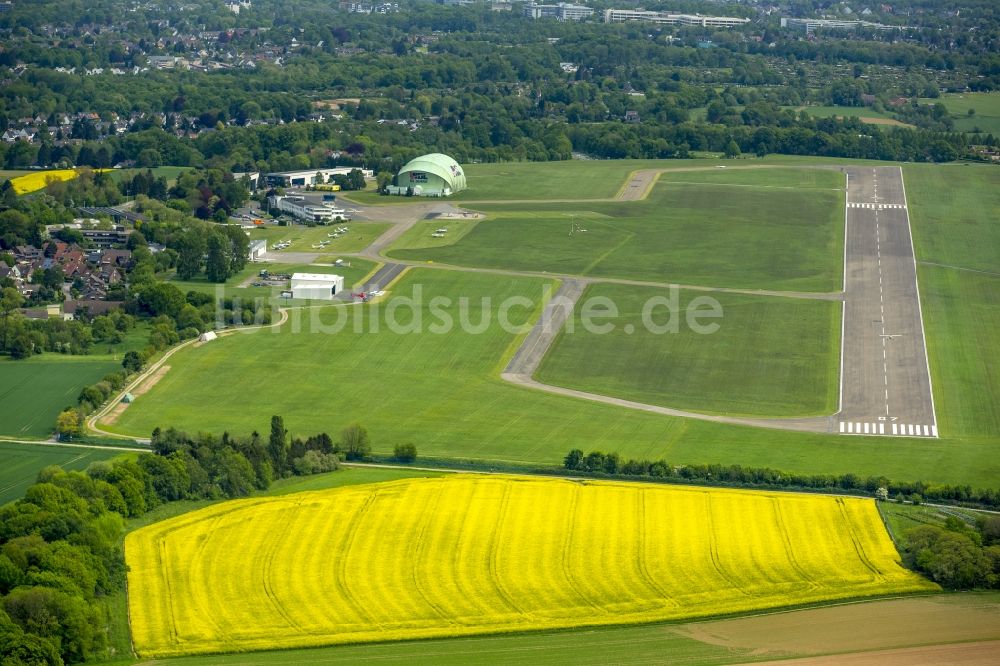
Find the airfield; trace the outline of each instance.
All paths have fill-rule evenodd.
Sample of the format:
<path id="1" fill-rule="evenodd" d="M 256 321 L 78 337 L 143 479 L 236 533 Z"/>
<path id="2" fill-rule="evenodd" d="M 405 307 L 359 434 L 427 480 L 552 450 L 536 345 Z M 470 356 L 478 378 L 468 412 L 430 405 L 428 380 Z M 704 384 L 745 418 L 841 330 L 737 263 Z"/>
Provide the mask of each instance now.
<path id="1" fill-rule="evenodd" d="M 539 271 L 496 271 L 504 274 L 556 277 L 562 282 L 531 332 L 500 375 L 506 380 L 540 390 L 668 415 L 787 430 L 887 436 L 938 436 L 918 292 L 916 270 L 902 171 L 899 167 L 841 167 L 846 184 L 843 205 L 845 215 L 844 230 L 843 291 L 826 293 L 774 290 L 704 289 L 808 299 L 830 299 L 842 302 L 838 411 L 824 418 L 752 418 L 711 414 L 648 404 L 544 384 L 534 377 L 540 365 L 588 286 L 606 279 Z M 408 266 L 430 266 L 434 264 L 388 258 L 384 252 L 425 219 L 445 226 L 434 229 L 431 238 L 447 237 L 448 218 L 478 220 L 481 214 L 449 203 L 420 202 L 406 205 L 376 206 L 351 203 L 354 219 L 388 221 L 389 228 L 355 255 L 382 264 L 360 287 L 360 291 L 381 291 L 395 281 Z M 643 201 L 649 195 L 663 171 L 651 169 L 634 170 L 612 200 L 623 202 Z M 302 263 L 316 262 L 322 255 L 299 250 L 284 256 Z M 437 266 L 449 270 L 485 270 L 466 266 Z"/>
<path id="2" fill-rule="evenodd" d="M 482 356 L 449 379 L 453 364 L 437 364 L 437 357 L 467 345 L 457 333 L 431 358 L 395 355 L 398 344 L 372 336 L 341 337 L 334 346 L 282 337 L 287 358 L 311 347 L 329 360 L 322 368 L 306 363 L 297 370 L 299 400 L 267 398 L 250 412 L 238 401 L 220 401 L 211 415 L 198 409 L 199 362 L 227 369 L 227 354 L 200 349 L 179 355 L 182 361 L 114 423 L 97 426 L 109 434 L 141 436 L 166 421 L 190 428 L 251 427 L 255 412 L 282 413 L 304 430 L 341 428 L 342 410 L 318 415 L 295 405 L 324 399 L 310 378 L 332 373 L 351 382 L 352 414 L 385 441 L 419 440 L 429 455 L 458 455 L 480 460 L 553 461 L 572 443 L 651 458 L 666 446 L 678 459 L 736 461 L 802 471 L 827 471 L 824 460 L 857 472 L 947 480 L 971 470 L 986 479 L 995 465 L 982 466 L 980 452 L 948 445 L 946 438 L 966 436 L 960 427 L 949 433 L 935 413 L 924 328 L 903 172 L 897 167 L 820 164 L 729 164 L 650 168 L 641 162 L 611 190 L 579 189 L 553 199 L 541 185 L 524 198 L 501 200 L 492 186 L 463 193 L 454 202 L 381 200 L 366 193 L 349 202 L 356 222 L 388 225 L 362 250 L 337 254 L 378 264 L 355 288 L 388 292 L 379 301 L 386 304 L 421 283 L 477 298 L 503 282 L 535 301 L 545 288 L 549 295 L 528 318 L 524 335 L 497 335 L 488 346 L 471 345 Z M 704 358 L 691 365 L 683 396 L 674 391 L 673 362 L 648 358 L 675 344 L 671 335 L 656 341 L 637 334 L 610 353 L 582 335 L 569 346 L 563 330 L 571 304 L 614 287 L 644 295 L 676 285 L 685 293 L 732 297 L 733 321 L 757 326 L 756 338 L 742 355 L 739 340 L 706 336 Z M 687 219 L 728 191 L 740 195 L 709 223 L 733 229 L 732 238 L 713 233 L 710 248 L 722 257 L 706 266 L 687 261 L 686 246 L 677 242 L 662 245 L 663 262 L 657 264 L 642 226 L 664 218 L 664 230 L 690 234 Z M 507 238 L 507 249 L 526 248 L 512 268 L 495 267 L 496 240 L 508 225 L 526 235 Z M 222 341 L 271 368 L 267 348 L 235 334 Z M 501 432 L 484 435 L 486 404 L 518 415 Z M 912 459 L 869 445 L 869 437 L 905 439 Z M 709 394 L 709 382 L 689 378 L 722 372 L 730 386 L 724 399 Z M 583 262 L 559 270 L 564 246 L 581 248 Z M 307 264 L 330 255 L 296 249 L 286 256 Z M 802 241 L 803 247 L 770 249 L 782 236 Z M 758 213 L 770 207 L 782 212 L 775 228 Z M 557 365 L 577 369 L 556 381 L 547 380 Z M 625 381 L 610 382 L 598 372 L 612 366 Z M 741 244 L 759 230 L 764 238 L 759 245 L 740 248 Z M 817 217 L 812 224 L 793 216 L 797 208 Z M 787 393 L 780 401 L 762 399 L 779 388 Z M 374 373 L 369 358 L 385 360 Z M 697 447 L 695 440 L 716 442 L 712 447 Z M 832 459 L 831 441 L 843 441 Z M 674 266 L 678 280 L 660 266 Z"/>
<path id="3" fill-rule="evenodd" d="M 173 663 L 275 663 L 284 659 L 342 661 L 377 658 L 415 663 L 463 663 L 487 655 L 501 662 L 531 657 L 539 663 L 607 663 L 629 644 L 639 659 L 658 660 L 664 653 L 703 664 L 788 658 L 868 660 L 962 659 L 987 663 L 996 642 L 995 595 L 946 595 L 854 603 L 860 597 L 916 590 L 920 585 L 865 581 L 872 569 L 900 573 L 886 536 L 911 525 L 887 509 L 879 520 L 870 501 L 699 488 L 663 491 L 701 497 L 691 526 L 638 531 L 702 545 L 689 564 L 657 560 L 655 543 L 587 532 L 602 512 L 619 525 L 668 520 L 677 501 L 652 503 L 654 486 L 632 485 L 616 502 L 586 502 L 587 480 L 548 480 L 533 496 L 503 473 L 556 467 L 570 448 L 666 462 L 759 466 L 806 474 L 839 474 L 991 487 L 1000 473 L 995 374 L 1000 353 L 1000 259 L 993 220 L 1000 207 L 993 170 L 952 166 L 895 166 L 748 159 L 715 162 L 482 166 L 482 184 L 449 201 L 385 199 L 366 193 L 355 195 L 348 230 L 327 242 L 329 228 L 272 228 L 269 239 L 290 241 L 263 268 L 346 273 L 345 300 L 332 303 L 272 299 L 280 314 L 272 325 L 223 331 L 217 341 L 175 346 L 132 384 L 136 402 L 96 412 L 88 425 L 110 437 L 144 438 L 157 425 L 206 432 L 261 432 L 271 414 L 282 414 L 293 436 L 365 424 L 379 458 L 399 442 L 416 443 L 419 467 L 352 466 L 334 474 L 276 481 L 273 490 L 236 503 L 165 507 L 164 522 L 131 531 L 129 608 L 132 628 L 116 645 Z M 676 294 L 682 306 L 704 296 L 722 307 L 719 331 L 654 333 L 641 328 L 644 301 Z M 221 533 L 258 534 L 250 560 L 233 559 L 228 538 L 196 542 L 170 530 L 220 529 L 218 518 L 234 507 L 258 512 L 252 521 L 231 516 Z M 464 510 L 531 544 L 494 549 L 487 530 L 476 539 L 460 537 Z M 618 305 L 611 333 L 595 335 L 581 326 L 583 308 L 596 297 Z M 257 264 L 219 288 L 228 296 L 269 296 L 255 281 Z M 867 529 L 837 516 L 844 501 L 868 507 Z M 826 518 L 780 509 L 784 502 L 813 502 L 834 512 Z M 471 325 L 429 335 L 414 332 L 443 316 Z M 499 324 L 495 306 L 513 299 L 525 304 L 507 312 L 512 329 Z M 281 648 L 299 651 L 197 657 L 198 653 Z M 775 555 L 741 563 L 747 540 Z M 457 462 L 491 474 L 482 479 L 441 469 Z M 310 576 L 323 557 L 337 563 L 333 579 Z M 790 589 L 821 608 L 788 609 Z M 704 573 L 662 590 L 673 577 L 700 565 Z M 249 563 L 255 571 L 244 579 L 219 571 Z M 340 520 L 330 528 L 323 502 L 335 500 Z M 837 555 L 824 556 L 816 544 L 839 538 Z M 588 539 L 624 548 L 567 548 Z M 355 645 L 359 641 L 418 637 L 422 641 Z M 473 592 L 457 594 L 432 583 L 444 579 Z M 727 494 L 764 504 L 745 512 Z M 382 609 L 382 634 L 363 618 Z M 419 293 L 424 298 L 412 309 L 392 309 Z M 359 612 L 355 627 L 328 620 Z M 918 648 L 912 637 L 915 623 L 927 626 Z M 694 584 L 715 577 L 713 597 Z M 171 564 L 149 557 L 159 545 Z M 540 532 L 524 538 L 516 521 Z M 636 626 L 607 627 L 617 617 Z M 882 551 L 862 535 L 878 534 Z M 470 482 L 487 490 L 468 495 Z M 578 516 L 561 525 L 553 516 Z"/>

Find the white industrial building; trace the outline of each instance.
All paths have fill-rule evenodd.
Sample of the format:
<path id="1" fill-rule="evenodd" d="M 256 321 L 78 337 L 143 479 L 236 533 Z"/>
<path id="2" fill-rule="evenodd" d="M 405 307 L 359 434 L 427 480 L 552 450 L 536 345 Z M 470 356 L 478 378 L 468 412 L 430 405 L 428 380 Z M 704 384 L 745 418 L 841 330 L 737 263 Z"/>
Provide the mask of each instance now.
<path id="1" fill-rule="evenodd" d="M 346 175 L 355 169 L 360 170 L 366 179 L 374 179 L 374 172 L 370 169 L 358 169 L 358 167 L 338 167 L 334 168 L 321 168 L 297 171 L 275 172 L 266 174 L 265 179 L 268 185 L 276 187 L 291 187 L 295 186 L 304 187 L 328 182 L 334 175 Z"/>
<path id="2" fill-rule="evenodd" d="M 604 14 L 604 23 L 629 22 L 633 21 L 669 25 L 695 26 L 721 28 L 728 28 L 737 27 L 749 23 L 749 19 L 744 18 L 679 14 L 665 12 L 625 9 L 605 9 Z"/>
<path id="3" fill-rule="evenodd" d="M 858 20 L 822 19 L 800 18 L 793 18 L 781 17 L 780 22 L 781 27 L 804 30 L 807 34 L 819 29 L 834 29 L 855 30 L 862 27 L 870 29 L 881 30 L 905 29 L 905 26 L 893 26 Z"/>
<path id="4" fill-rule="evenodd" d="M 267 198 L 272 214 L 274 210 L 290 214 L 297 218 L 319 223 L 347 220 L 348 216 L 345 210 L 338 207 L 332 202 L 321 202 L 311 201 L 303 197 L 273 195 Z"/>
<path id="5" fill-rule="evenodd" d="M 248 249 L 248 259 L 251 261 L 262 261 L 266 255 L 267 247 L 266 240 L 253 240 L 249 242 Z"/>
<path id="6" fill-rule="evenodd" d="M 535 19 L 546 18 L 554 18 L 565 21 L 580 21 L 593 15 L 594 10 L 589 7 L 572 3 L 562 2 L 555 4 L 539 4 L 530 2 L 521 9 L 524 16 Z"/>
<path id="7" fill-rule="evenodd" d="M 332 300 L 336 294 L 343 290 L 344 282 L 343 276 L 328 274 L 294 273 L 291 279 L 291 287 L 292 297 L 297 299 Z"/>

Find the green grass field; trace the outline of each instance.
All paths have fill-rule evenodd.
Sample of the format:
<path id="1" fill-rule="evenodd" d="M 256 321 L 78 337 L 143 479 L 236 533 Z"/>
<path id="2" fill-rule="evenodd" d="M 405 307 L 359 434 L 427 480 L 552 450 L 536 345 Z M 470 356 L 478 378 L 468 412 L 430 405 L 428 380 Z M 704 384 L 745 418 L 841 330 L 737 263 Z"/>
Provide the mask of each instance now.
<path id="1" fill-rule="evenodd" d="M 0 183 L 26 174 L 31 173 L 31 171 L 27 170 L 19 170 L 15 169 L 11 170 L 4 169 L 0 169 Z"/>
<path id="2" fill-rule="evenodd" d="M 77 397 L 81 389 L 100 380 L 104 375 L 121 369 L 120 360 L 114 360 L 114 356 L 65 356 L 51 353 L 48 353 L 17 361 L 0 356 L 0 435 L 30 438 L 45 438 L 51 435 L 57 415 L 66 407 L 76 405 Z"/>
<path id="3" fill-rule="evenodd" d="M 495 318 L 483 333 L 399 334 L 389 331 L 381 315 L 379 332 L 371 331 L 370 318 L 388 306 L 338 308 L 344 318 L 337 328 L 338 307 L 293 312 L 284 327 L 228 337 L 210 345 L 186 348 L 171 358 L 171 370 L 147 393 L 139 397 L 111 429 L 130 435 L 147 436 L 155 426 L 173 426 L 191 431 L 238 432 L 263 431 L 271 414 L 282 414 L 293 434 L 336 433 L 354 421 L 369 428 L 375 453 L 388 454 L 396 443 L 413 442 L 422 455 L 468 459 L 558 464 L 569 448 L 620 452 L 624 457 L 665 458 L 676 464 L 692 462 L 757 465 L 802 472 L 881 474 L 894 478 L 994 486 L 1000 475 L 1000 458 L 983 446 L 967 446 L 955 439 L 892 440 L 885 438 L 843 437 L 734 426 L 650 414 L 540 392 L 504 383 L 498 376 L 521 339 L 500 329 Z M 411 296 L 415 285 L 422 284 L 424 308 L 420 312 L 426 328 L 441 321 L 429 306 L 433 296 L 468 297 L 468 322 L 482 321 L 480 299 L 489 295 L 495 305 L 516 294 L 540 302 L 543 280 L 414 268 L 398 282 L 393 294 Z M 516 307 L 510 312 L 512 324 L 535 320 L 539 312 Z M 237 385 L 253 386 L 249 391 L 218 391 L 219 376 Z M 329 326 L 326 334 L 310 323 L 315 315 Z M 443 310 L 458 322 L 456 302 Z M 408 321 L 402 312 L 395 314 L 401 324 Z M 355 321 L 363 322 L 357 334 Z"/>
<path id="4" fill-rule="evenodd" d="M 929 167 L 913 165 L 904 169 L 918 263 L 918 270 L 938 421 L 943 432 L 967 438 L 969 447 L 978 447 L 984 456 L 1000 454 L 1000 383 L 996 379 L 1000 374 L 1000 227 L 995 223 L 1000 215 L 1000 173 L 988 166 Z"/>
<path id="5" fill-rule="evenodd" d="M 1000 175 L 994 167 L 979 165 L 953 165 L 949 166 L 907 165 L 903 170 L 908 201 L 911 205 L 910 216 L 914 229 L 914 242 L 918 261 L 935 263 L 962 269 L 983 271 L 1000 275 L 1000 226 L 995 222 L 1000 216 Z"/>
<path id="6" fill-rule="evenodd" d="M 344 266 L 333 266 L 332 262 L 338 257 L 322 255 L 315 264 L 294 264 L 261 262 L 250 264 L 223 284 L 213 283 L 202 277 L 187 281 L 171 279 L 171 283 L 184 292 L 191 290 L 203 293 L 248 299 L 264 298 L 277 305 L 299 305 L 307 302 L 296 300 L 280 298 L 281 287 L 271 287 L 239 286 L 248 280 L 256 281 L 260 271 L 265 269 L 273 273 L 288 273 L 303 272 L 342 275 L 345 279 L 345 289 L 349 289 L 360 282 L 373 271 L 376 266 L 375 262 L 355 257 L 344 257 Z"/>
<path id="7" fill-rule="evenodd" d="M 682 177 L 712 179 L 712 183 L 675 185 L 661 181 L 645 201 L 566 204 L 519 204 L 477 206 L 490 215 L 454 244 L 439 247 L 389 250 L 392 257 L 457 265 L 541 271 L 723 287 L 812 291 L 833 291 L 839 289 L 842 277 L 843 194 L 835 189 L 788 189 L 743 186 L 749 181 L 784 182 L 791 188 L 801 181 L 809 188 L 820 182 L 836 187 L 838 173 L 824 173 L 819 179 L 812 171 L 792 170 L 750 176 L 737 171 L 687 172 Z"/>
<path id="8" fill-rule="evenodd" d="M 677 303 L 677 330 L 658 333 L 644 325 L 642 313 L 653 298 L 668 298 L 669 290 L 606 284 L 591 285 L 580 302 L 583 307 L 589 298 L 608 298 L 619 310 L 619 318 L 599 321 L 613 323 L 614 330 L 605 334 L 585 331 L 578 307 L 572 328 L 563 331 L 545 358 L 536 378 L 543 382 L 586 391 L 697 412 L 777 417 L 831 414 L 837 410 L 839 381 L 840 306 L 837 302 L 680 291 Z M 702 320 L 703 324 L 717 323 L 718 331 L 706 335 L 693 331 L 684 319 L 695 298 L 716 300 L 721 307 L 722 317 Z M 665 327 L 668 317 L 665 305 L 652 310 L 655 324 Z"/>
<path id="9" fill-rule="evenodd" d="M 944 105 L 955 122 L 955 128 L 960 131 L 990 133 L 996 135 L 1000 134 L 1000 93 L 971 93 L 947 94 L 935 99 L 925 98 L 919 100 L 921 104 L 931 104 L 940 103 Z M 972 117 L 968 115 L 969 108 L 976 112 Z"/>
<path id="10" fill-rule="evenodd" d="M 323 226 L 310 227 L 301 225 L 283 227 L 271 225 L 251 230 L 251 240 L 263 239 L 267 241 L 267 259 L 271 261 L 281 261 L 281 255 L 286 252 L 330 254 L 358 252 L 366 247 L 390 227 L 388 223 L 350 221 Z M 336 239 L 332 238 L 333 229 L 347 226 L 348 232 Z M 291 245 L 283 250 L 275 250 L 274 245 L 282 241 L 291 241 Z M 319 247 L 320 242 L 330 241 L 325 247 Z"/>
<path id="11" fill-rule="evenodd" d="M 658 183 L 727 185 L 751 187 L 805 190 L 815 189 L 835 191 L 843 194 L 846 182 L 844 175 L 835 169 L 812 169 L 762 168 L 746 169 L 731 167 L 721 168 L 717 166 L 712 168 L 696 168 L 688 171 L 680 170 L 667 171 L 659 174 Z"/>
<path id="12" fill-rule="evenodd" d="M 464 237 L 478 224 L 479 220 L 457 220 L 433 220 L 419 221 L 403 234 L 393 245 L 393 249 L 417 249 L 439 247 L 453 245 Z M 433 236 L 439 228 L 448 230 L 443 237 L 437 238 Z"/>
<path id="13" fill-rule="evenodd" d="M 175 183 L 178 176 L 185 171 L 191 170 L 191 167 L 162 166 L 150 169 L 155 177 L 164 177 L 171 186 Z M 145 173 L 146 169 L 138 168 L 129 168 L 125 169 L 115 169 L 111 171 L 112 176 L 116 182 L 120 182 L 124 180 L 130 180 L 138 173 Z"/>
<path id="14" fill-rule="evenodd" d="M 889 501 L 878 503 L 878 507 L 890 534 L 897 542 L 907 530 L 923 525 L 931 525 L 943 527 L 948 517 L 957 517 L 969 525 L 973 525 L 980 514 L 974 511 L 953 507 L 942 507 L 922 505 L 903 504 Z"/>
<path id="15" fill-rule="evenodd" d="M 120 453 L 116 451 L 70 446 L 53 446 L 37 444 L 24 444 L 0 441 L 0 459 L 4 463 L 0 472 L 0 505 L 23 497 L 26 488 L 35 483 L 39 470 L 50 465 L 58 465 L 67 470 L 82 470 L 92 462 L 113 457 Z"/>

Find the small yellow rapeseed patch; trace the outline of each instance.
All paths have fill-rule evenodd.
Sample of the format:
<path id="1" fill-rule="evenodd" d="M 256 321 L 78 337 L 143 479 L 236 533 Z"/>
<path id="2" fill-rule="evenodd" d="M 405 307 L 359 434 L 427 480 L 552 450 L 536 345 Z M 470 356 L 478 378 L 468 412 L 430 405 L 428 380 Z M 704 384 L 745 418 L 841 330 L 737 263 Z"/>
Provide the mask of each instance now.
<path id="1" fill-rule="evenodd" d="M 11 183 L 15 193 L 19 195 L 29 193 L 43 189 L 52 181 L 66 181 L 74 179 L 79 175 L 77 171 L 73 169 L 61 169 L 59 170 L 40 171 L 27 174 L 11 179 Z"/>
<path id="2" fill-rule="evenodd" d="M 587 482 L 503 476 L 457 475 L 443 478 L 407 480 L 276 497 L 226 502 L 139 529 L 126 537 L 130 616 L 135 649 L 144 658 L 179 655 L 672 620 L 847 598 L 938 589 L 933 584 L 902 568 L 873 501 L 850 498 L 605 482 Z"/>

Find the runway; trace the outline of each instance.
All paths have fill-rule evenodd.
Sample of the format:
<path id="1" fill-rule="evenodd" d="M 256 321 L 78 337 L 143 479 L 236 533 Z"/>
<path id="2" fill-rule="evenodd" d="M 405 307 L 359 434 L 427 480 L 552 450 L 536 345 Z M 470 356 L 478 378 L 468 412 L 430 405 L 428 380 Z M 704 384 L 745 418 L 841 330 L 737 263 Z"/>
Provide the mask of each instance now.
<path id="1" fill-rule="evenodd" d="M 840 409 L 835 418 L 837 432 L 844 434 L 938 437 L 911 235 L 902 171 L 897 167 L 846 167 L 847 189 L 845 248 L 844 304 Z"/>

